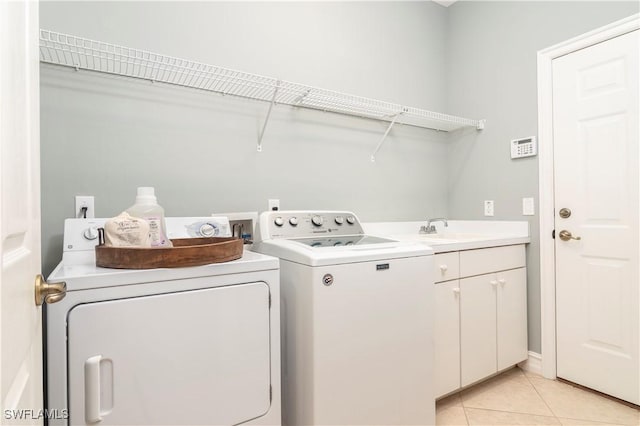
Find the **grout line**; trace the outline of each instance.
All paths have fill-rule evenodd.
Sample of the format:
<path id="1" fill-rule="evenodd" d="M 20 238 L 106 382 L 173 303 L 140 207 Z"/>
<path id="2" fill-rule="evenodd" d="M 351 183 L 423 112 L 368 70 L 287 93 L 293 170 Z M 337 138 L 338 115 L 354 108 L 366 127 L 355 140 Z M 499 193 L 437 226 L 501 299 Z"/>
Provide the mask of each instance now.
<path id="1" fill-rule="evenodd" d="M 599 391 L 595 389 L 587 387 L 571 381 L 561 378 L 557 378 L 556 381 L 566 384 L 574 388 L 579 389 L 611 401 L 620 404 L 624 405 L 636 410 L 636 411 L 640 411 L 640 406 L 624 400 L 615 397 Z"/>
<path id="2" fill-rule="evenodd" d="M 558 420 L 561 425 L 562 423 L 556 414 L 551 407 L 540 393 L 533 382 L 530 379 L 525 372 L 523 372 L 527 380 L 535 391 L 536 393 L 544 403 L 552 414 Z"/>
<path id="3" fill-rule="evenodd" d="M 471 425 L 470 424 L 466 409 L 465 404 L 464 406 L 464 401 L 462 397 L 462 392 L 459 392 L 458 394 L 462 408 L 463 408 L 463 413 L 464 413 L 467 426 Z"/>
<path id="4" fill-rule="evenodd" d="M 570 417 L 561 417 L 564 419 L 578 421 L 584 421 L 592 423 L 595 423 L 596 425 L 617 426 L 630 426 L 628 425 L 620 424 L 618 423 L 604 422 L 596 420 L 593 420 L 581 419 Z M 556 417 L 559 419 L 561 418 Z"/>
<path id="5" fill-rule="evenodd" d="M 464 413 L 467 426 L 471 425 L 470 424 L 466 409 L 463 405 L 463 413 Z"/>
<path id="6" fill-rule="evenodd" d="M 563 379 L 558 379 L 552 380 L 541 377 L 536 379 L 548 380 L 553 382 L 562 383 L 578 390 L 581 390 L 590 394 L 628 407 L 636 410 L 640 416 L 640 410 L 635 405 L 611 396 L 600 392 Z M 588 421 L 598 423 L 615 425 L 616 426 L 621 426 L 621 425 L 608 422 L 603 422 L 599 420 L 587 419 L 581 418 L 579 419 L 571 417 L 562 417 L 568 419 L 582 421 Z M 543 401 L 549 408 L 556 418 L 559 418 L 547 403 L 547 402 L 538 391 L 533 382 L 532 382 L 527 375 L 527 378 Z"/>
<path id="7" fill-rule="evenodd" d="M 560 425 L 562 425 L 562 423 L 558 417 L 554 415 L 552 416 L 537 414 L 518 412 L 502 410 L 493 409 L 485 408 L 480 408 L 468 407 L 471 409 L 483 411 L 487 411 L 499 413 L 507 413 L 516 415 L 521 416 L 530 416 L 541 417 L 549 419 L 553 419 L 557 420 Z M 571 419 L 574 420 L 584 420 L 582 419 Z M 614 425 L 617 426 L 625 426 L 623 425 Z M 465 417 L 466 415 L 466 407 L 465 409 Z M 467 418 L 467 423 L 469 423 L 468 420 Z"/>

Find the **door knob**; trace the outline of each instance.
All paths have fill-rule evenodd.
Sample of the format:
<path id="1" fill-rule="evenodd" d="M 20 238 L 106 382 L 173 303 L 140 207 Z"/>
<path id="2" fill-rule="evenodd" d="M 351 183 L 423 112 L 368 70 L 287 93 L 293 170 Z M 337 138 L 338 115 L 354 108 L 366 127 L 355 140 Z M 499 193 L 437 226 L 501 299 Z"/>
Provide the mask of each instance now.
<path id="1" fill-rule="evenodd" d="M 574 237 L 571 232 L 566 230 L 562 230 L 559 234 L 560 239 L 564 241 L 568 241 L 572 239 L 577 240 L 581 240 L 581 237 Z"/>
<path id="2" fill-rule="evenodd" d="M 54 283 L 48 284 L 42 275 L 38 274 L 35 279 L 35 302 L 38 307 L 45 302 L 49 304 L 55 303 L 63 299 L 66 294 L 66 283 L 64 282 Z"/>

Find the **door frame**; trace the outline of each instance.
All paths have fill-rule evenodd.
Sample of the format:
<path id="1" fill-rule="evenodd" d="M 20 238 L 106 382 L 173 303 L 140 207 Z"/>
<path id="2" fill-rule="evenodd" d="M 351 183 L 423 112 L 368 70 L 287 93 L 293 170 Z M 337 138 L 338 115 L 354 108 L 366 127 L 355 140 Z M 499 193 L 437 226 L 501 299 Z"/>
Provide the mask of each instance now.
<path id="1" fill-rule="evenodd" d="M 554 207 L 554 154 L 552 92 L 552 61 L 557 58 L 625 34 L 640 29 L 640 14 L 636 14 L 542 50 L 537 53 L 538 88 L 538 152 L 539 170 L 540 252 L 541 324 L 542 373 L 545 378 L 556 379 L 556 315 L 555 248 L 554 241 L 551 237 L 554 227 L 555 216 Z"/>

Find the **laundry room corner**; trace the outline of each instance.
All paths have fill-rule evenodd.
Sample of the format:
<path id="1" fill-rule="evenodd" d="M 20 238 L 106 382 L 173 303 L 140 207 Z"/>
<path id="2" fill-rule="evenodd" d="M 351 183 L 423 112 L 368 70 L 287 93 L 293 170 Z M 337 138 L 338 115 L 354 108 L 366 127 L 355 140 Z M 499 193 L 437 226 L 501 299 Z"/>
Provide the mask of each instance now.
<path id="1" fill-rule="evenodd" d="M 72 216 L 75 195 L 94 195 L 98 216 L 112 217 L 128 204 L 137 186 L 155 185 L 159 199 L 169 215 L 205 215 L 221 211 L 265 211 L 268 198 L 280 198 L 283 208 L 348 208 L 361 212 L 364 220 L 407 219 L 446 215 L 446 147 L 445 133 L 397 125 L 371 163 L 370 157 L 388 126 L 383 122 L 275 106 L 262 140 L 262 153 L 255 150 L 269 105 L 156 83 L 132 81 L 108 75 L 41 65 L 42 140 L 42 203 L 47 215 L 42 216 L 44 272 L 50 271 L 61 256 L 61 234 L 63 219 Z M 276 3 L 220 2 L 42 2 L 41 13 L 42 28 L 267 75 L 439 111 L 445 104 L 443 45 L 447 10 L 431 2 L 371 3 L 349 2 L 280 2 Z"/>

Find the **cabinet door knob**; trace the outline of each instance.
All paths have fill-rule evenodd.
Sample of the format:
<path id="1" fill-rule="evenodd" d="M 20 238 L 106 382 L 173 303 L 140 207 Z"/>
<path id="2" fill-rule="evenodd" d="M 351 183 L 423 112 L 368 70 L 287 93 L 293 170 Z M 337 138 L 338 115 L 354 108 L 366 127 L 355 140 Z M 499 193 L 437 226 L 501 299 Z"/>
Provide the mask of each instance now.
<path id="1" fill-rule="evenodd" d="M 506 284 L 506 279 L 498 279 L 498 282 L 502 285 Z"/>
<path id="2" fill-rule="evenodd" d="M 460 293 L 460 288 L 453 288 L 453 293 L 457 295 L 461 294 Z"/>
<path id="3" fill-rule="evenodd" d="M 440 267 L 441 272 L 443 272 L 443 273 L 447 271 L 448 267 L 446 264 L 441 264 Z"/>
<path id="4" fill-rule="evenodd" d="M 490 284 L 495 287 L 498 285 L 498 281 L 496 280 L 492 280 L 491 279 Z"/>

